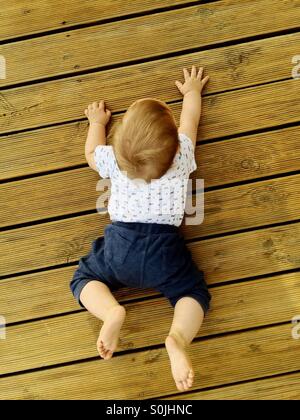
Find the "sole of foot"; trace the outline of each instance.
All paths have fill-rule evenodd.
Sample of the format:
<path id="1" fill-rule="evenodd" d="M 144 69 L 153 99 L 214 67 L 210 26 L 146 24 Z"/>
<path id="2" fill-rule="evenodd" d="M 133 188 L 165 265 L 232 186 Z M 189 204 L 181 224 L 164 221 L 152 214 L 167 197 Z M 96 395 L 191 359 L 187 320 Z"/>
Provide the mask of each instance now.
<path id="1" fill-rule="evenodd" d="M 190 360 L 183 345 L 181 344 L 179 340 L 172 336 L 168 336 L 165 341 L 166 348 L 168 353 L 171 365 L 171 369 L 174 380 L 178 390 L 181 391 L 185 391 L 192 387 L 194 378 L 194 371 Z"/>
<path id="2" fill-rule="evenodd" d="M 108 360 L 112 358 L 113 354 L 116 349 L 118 344 L 120 331 L 125 319 L 126 311 L 124 307 L 119 305 L 110 309 L 108 313 L 101 329 L 97 343 L 97 347 L 100 357 L 104 359 L 104 360 Z"/>

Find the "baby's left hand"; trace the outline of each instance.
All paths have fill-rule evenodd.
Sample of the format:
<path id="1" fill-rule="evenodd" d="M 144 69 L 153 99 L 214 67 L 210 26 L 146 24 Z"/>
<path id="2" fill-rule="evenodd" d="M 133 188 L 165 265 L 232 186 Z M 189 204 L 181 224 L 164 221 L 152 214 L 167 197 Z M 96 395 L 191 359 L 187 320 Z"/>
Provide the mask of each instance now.
<path id="1" fill-rule="evenodd" d="M 105 126 L 107 125 L 111 117 L 111 112 L 109 109 L 105 109 L 105 105 L 104 100 L 101 100 L 98 105 L 98 102 L 93 102 L 92 104 L 88 105 L 88 108 L 84 111 L 86 116 L 89 120 L 90 125 L 91 124 L 101 124 Z"/>

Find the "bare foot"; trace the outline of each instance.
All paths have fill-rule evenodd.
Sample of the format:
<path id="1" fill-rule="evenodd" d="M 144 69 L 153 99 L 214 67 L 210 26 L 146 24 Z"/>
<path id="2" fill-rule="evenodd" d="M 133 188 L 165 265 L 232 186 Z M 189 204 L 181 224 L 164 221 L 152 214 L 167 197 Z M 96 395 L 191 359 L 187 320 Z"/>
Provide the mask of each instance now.
<path id="1" fill-rule="evenodd" d="M 110 309 L 107 315 L 103 325 L 100 331 L 100 334 L 97 343 L 97 347 L 99 354 L 103 359 L 108 360 L 113 356 L 113 352 L 116 350 L 119 338 L 120 330 L 124 322 L 126 313 L 125 309 L 122 305 L 117 305 Z"/>
<path id="2" fill-rule="evenodd" d="M 185 350 L 184 346 L 179 339 L 169 335 L 165 341 L 166 348 L 170 359 L 171 364 L 171 368 L 172 374 L 176 384 L 178 390 L 183 391 L 187 390 L 193 385 L 194 373 L 191 362 Z"/>

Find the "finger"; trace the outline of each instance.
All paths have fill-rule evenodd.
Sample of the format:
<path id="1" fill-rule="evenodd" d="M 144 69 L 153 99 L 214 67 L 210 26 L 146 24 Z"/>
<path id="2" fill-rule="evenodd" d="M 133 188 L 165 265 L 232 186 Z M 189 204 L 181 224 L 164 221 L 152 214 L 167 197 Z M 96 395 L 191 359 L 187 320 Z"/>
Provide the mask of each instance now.
<path id="1" fill-rule="evenodd" d="M 94 109 L 98 108 L 98 103 L 97 102 L 93 102 L 92 106 Z"/>
<path id="2" fill-rule="evenodd" d="M 183 86 L 184 85 L 180 82 L 179 81 L 175 81 L 175 84 L 180 91 L 181 91 L 181 90 Z"/>
<path id="3" fill-rule="evenodd" d="M 104 100 L 101 100 L 99 104 L 99 108 L 102 109 L 104 109 Z"/>
<path id="4" fill-rule="evenodd" d="M 93 108 L 93 104 L 89 104 L 88 107 L 88 111 L 91 111 Z"/>
<path id="5" fill-rule="evenodd" d="M 204 88 L 207 82 L 208 82 L 210 78 L 211 77 L 207 76 L 202 80 L 202 84 L 203 88 Z"/>
<path id="6" fill-rule="evenodd" d="M 111 111 L 107 109 L 106 112 L 107 116 L 110 117 L 111 117 Z"/>
<path id="7" fill-rule="evenodd" d="M 199 72 L 198 70 L 197 78 L 201 79 L 203 74 L 203 67 L 200 67 Z"/>
<path id="8" fill-rule="evenodd" d="M 196 69 L 195 65 L 192 65 L 191 76 L 191 77 L 195 78 L 193 77 L 196 77 Z"/>
<path id="9" fill-rule="evenodd" d="M 183 70 L 185 81 L 187 81 L 190 77 L 188 70 L 185 68 L 183 68 Z"/>
<path id="10" fill-rule="evenodd" d="M 87 117 L 88 113 L 88 109 L 85 109 L 84 112 L 84 113 Z"/>

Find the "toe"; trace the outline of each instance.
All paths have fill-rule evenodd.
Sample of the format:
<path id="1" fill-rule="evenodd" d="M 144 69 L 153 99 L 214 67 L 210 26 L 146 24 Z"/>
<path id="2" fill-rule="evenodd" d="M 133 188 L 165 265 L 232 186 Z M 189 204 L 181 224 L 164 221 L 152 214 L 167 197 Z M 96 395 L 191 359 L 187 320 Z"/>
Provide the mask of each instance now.
<path id="1" fill-rule="evenodd" d="M 106 356 L 109 350 L 106 348 L 105 349 L 104 347 L 103 352 Z"/>
<path id="2" fill-rule="evenodd" d="M 187 381 L 183 381 L 183 386 L 184 390 L 188 390 L 189 387 L 188 386 Z"/>
<path id="3" fill-rule="evenodd" d="M 102 347 L 98 347 L 98 351 L 101 355 L 104 351 L 104 348 Z"/>
<path id="4" fill-rule="evenodd" d="M 107 351 L 103 345 L 102 346 L 98 346 L 98 352 L 101 358 L 105 358 L 106 354 Z"/>
<path id="5" fill-rule="evenodd" d="M 103 343 L 104 342 L 100 341 L 97 343 L 97 347 L 99 351 L 103 349 L 104 347 Z"/>
<path id="6" fill-rule="evenodd" d="M 189 372 L 188 376 L 187 377 L 187 383 L 189 387 L 192 387 L 194 380 L 194 371 L 191 369 Z"/>
<path id="7" fill-rule="evenodd" d="M 101 352 L 99 352 L 100 357 L 104 359 L 104 354 Z"/>
<path id="8" fill-rule="evenodd" d="M 105 360 L 108 360 L 112 358 L 113 352 L 109 350 L 108 350 L 105 357 Z"/>
<path id="9" fill-rule="evenodd" d="M 176 384 L 178 390 L 180 391 L 184 391 L 183 383 L 181 381 L 177 381 Z"/>
<path id="10" fill-rule="evenodd" d="M 193 379 L 187 379 L 187 384 L 189 388 L 192 387 L 193 383 Z"/>

